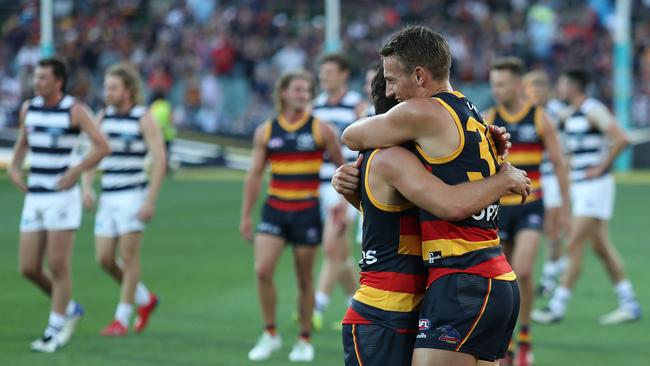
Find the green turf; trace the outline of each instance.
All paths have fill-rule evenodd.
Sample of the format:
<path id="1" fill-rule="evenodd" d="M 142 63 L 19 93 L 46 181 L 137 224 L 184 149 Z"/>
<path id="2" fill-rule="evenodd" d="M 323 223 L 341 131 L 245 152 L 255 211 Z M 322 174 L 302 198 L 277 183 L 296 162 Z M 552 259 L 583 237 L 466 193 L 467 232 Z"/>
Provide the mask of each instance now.
<path id="1" fill-rule="evenodd" d="M 225 173 L 183 173 L 177 179 L 166 182 L 158 207 L 157 216 L 146 233 L 143 254 L 143 278 L 149 287 L 160 295 L 162 302 L 145 334 L 116 339 L 99 338 L 99 330 L 111 320 L 118 296 L 118 287 L 95 265 L 92 235 L 93 215 L 86 215 L 77 239 L 73 263 L 74 297 L 85 306 L 87 313 L 70 345 L 54 355 L 32 354 L 28 348 L 29 342 L 39 335 L 47 321 L 48 301 L 36 288 L 19 276 L 16 270 L 19 213 L 23 198 L 4 177 L 0 179 L 0 274 L 3 292 L 0 298 L 0 365 L 157 365 L 248 365 L 246 354 L 260 333 L 260 318 L 253 280 L 251 247 L 241 240 L 237 232 L 241 187 L 241 174 Z M 615 298 L 603 270 L 590 252 L 587 256 L 585 268 L 564 323 L 556 326 L 534 328 L 536 365 L 650 365 L 650 340 L 648 320 L 617 327 L 601 327 L 596 322 L 597 316 L 615 307 Z M 650 183 L 646 180 L 619 184 L 615 219 L 612 223 L 613 236 L 625 259 L 628 276 L 634 281 L 641 302 L 649 312 L 650 292 L 647 262 L 650 257 L 649 229 L 647 208 L 650 203 Z M 284 339 L 284 347 L 266 365 L 285 365 L 290 347 L 295 338 L 297 327 L 291 320 L 295 305 L 296 294 L 290 253 L 286 251 L 276 276 L 279 292 L 278 328 Z M 328 330 L 313 335 L 316 352 L 315 365 L 342 365 L 340 333 Z M 345 310 L 338 289 L 325 319 L 333 322 Z"/>

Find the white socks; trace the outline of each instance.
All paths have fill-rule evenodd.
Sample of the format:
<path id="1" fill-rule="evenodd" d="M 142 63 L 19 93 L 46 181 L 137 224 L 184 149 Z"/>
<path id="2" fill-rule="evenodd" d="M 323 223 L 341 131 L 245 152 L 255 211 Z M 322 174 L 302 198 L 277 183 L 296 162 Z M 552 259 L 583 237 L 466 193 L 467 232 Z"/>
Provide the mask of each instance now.
<path id="1" fill-rule="evenodd" d="M 65 313 L 65 316 L 69 317 L 73 315 L 76 309 L 77 303 L 73 300 L 71 299 L 67 306 Z"/>
<path id="2" fill-rule="evenodd" d="M 63 327 L 65 322 L 65 316 L 57 313 L 53 311 L 51 311 L 49 316 L 47 329 L 45 329 L 44 336 L 47 337 L 55 336 Z"/>
<path id="3" fill-rule="evenodd" d="M 628 310 L 637 308 L 638 306 L 632 284 L 629 280 L 626 279 L 619 282 L 615 285 L 615 292 L 617 295 L 619 303 L 619 307 L 622 308 L 628 309 Z"/>
<path id="4" fill-rule="evenodd" d="M 568 289 L 560 285 L 555 291 L 548 305 L 549 308 L 553 314 L 561 316 L 565 314 L 567 302 L 571 297 L 571 290 Z"/>
<path id="5" fill-rule="evenodd" d="M 128 327 L 131 316 L 133 312 L 133 307 L 131 304 L 120 302 L 117 307 L 115 315 L 115 319 L 119 321 L 123 326 Z"/>
<path id="6" fill-rule="evenodd" d="M 315 311 L 323 313 L 329 304 L 330 300 L 329 296 L 324 293 L 320 291 L 315 293 L 315 308 L 314 306 Z"/>
<path id="7" fill-rule="evenodd" d="M 135 293 L 135 304 L 138 306 L 145 306 L 149 304 L 151 300 L 151 296 L 149 291 L 142 282 L 138 282 Z"/>

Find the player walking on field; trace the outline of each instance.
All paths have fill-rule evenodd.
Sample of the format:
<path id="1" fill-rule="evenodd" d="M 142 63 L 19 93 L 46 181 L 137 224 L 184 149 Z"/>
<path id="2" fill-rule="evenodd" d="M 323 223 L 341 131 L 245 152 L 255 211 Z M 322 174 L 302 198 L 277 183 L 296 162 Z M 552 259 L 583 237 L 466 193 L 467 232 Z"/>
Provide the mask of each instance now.
<path id="1" fill-rule="evenodd" d="M 323 324 L 323 315 L 330 301 L 331 294 L 336 284 L 340 283 L 348 302 L 358 287 L 358 277 L 354 268 L 354 262 L 350 249 L 349 233 L 357 213 L 331 186 L 331 179 L 337 167 L 327 158 L 320 171 L 321 184 L 320 188 L 321 214 L 324 222 L 323 245 L 324 256 L 315 296 L 315 309 L 313 319 L 313 324 L 317 331 Z M 329 54 L 320 59 L 319 80 L 322 92 L 314 101 L 313 115 L 323 121 L 333 126 L 338 136 L 353 122 L 358 119 L 358 110 L 363 103 L 361 95 L 357 92 L 349 89 L 347 84 L 349 79 L 350 69 L 349 61 L 341 54 Z M 344 159 L 348 162 L 356 161 L 357 154 L 344 146 L 342 151 Z"/>
<path id="2" fill-rule="evenodd" d="M 572 114 L 560 121 L 560 127 L 563 132 L 570 155 L 570 167 L 572 211 L 572 222 L 567 245 L 568 249 L 569 263 L 560 285 L 555 290 L 547 308 L 533 312 L 533 320 L 545 324 L 558 322 L 563 319 L 572 290 L 580 274 L 585 242 L 590 240 L 598 257 L 604 265 L 613 284 L 618 300 L 618 308 L 599 319 L 601 324 L 616 324 L 638 320 L 641 316 L 641 309 L 637 301 L 631 282 L 626 278 L 621 257 L 609 237 L 608 223 L 613 214 L 615 191 L 615 182 L 610 170 L 616 158 L 628 144 L 627 138 L 614 117 L 604 104 L 596 99 L 587 97 L 585 92 L 589 81 L 588 74 L 583 70 L 576 69 L 564 72 L 557 81 L 558 96 L 569 104 L 573 110 Z"/>
<path id="3" fill-rule="evenodd" d="M 64 92 L 68 75 L 65 65 L 57 59 L 42 59 L 35 70 L 33 84 L 36 97 L 24 103 L 20 111 L 19 130 L 8 173 L 13 183 L 26 194 L 20 223 L 19 270 L 25 277 L 36 285 L 51 298 L 51 309 L 47 326 L 42 337 L 31 343 L 31 349 L 40 352 L 54 352 L 68 342 L 74 331 L 76 325 L 83 315 L 83 308 L 72 299 L 72 279 L 70 264 L 75 234 L 81 223 L 82 197 L 77 181 L 82 172 L 93 167 L 110 152 L 108 143 L 97 127 L 87 106 Z M 93 145 L 89 153 L 79 164 L 73 164 L 73 149 L 78 145 L 80 132 L 86 133 Z M 21 170 L 28 151 L 31 164 L 27 184 L 23 179 Z M 48 272 L 43 270 L 44 257 L 47 257 Z"/>
<path id="4" fill-rule="evenodd" d="M 99 116 L 100 129 L 108 137 L 112 152 L 100 162 L 99 168 L 102 172 L 101 185 L 101 194 L 95 222 L 95 243 L 97 260 L 101 267 L 121 285 L 120 299 L 112 322 L 100 332 L 104 336 L 123 336 L 127 334 L 135 302 L 138 313 L 134 326 L 136 332 L 142 332 L 146 326 L 150 315 L 158 304 L 158 298 L 139 281 L 141 269 L 140 262 L 141 244 L 145 225 L 154 217 L 156 200 L 165 174 L 166 164 L 165 150 L 161 132 L 147 108 L 142 105 L 142 99 L 139 73 L 132 67 L 125 64 L 117 64 L 108 69 L 104 82 L 104 91 L 107 108 Z M 88 209 L 93 205 L 94 197 L 92 186 L 94 171 L 89 171 L 84 177 L 84 204 Z M 150 180 L 145 170 L 145 157 L 149 151 L 153 160 Z M 121 260 L 115 259 L 118 246 Z"/>
<path id="5" fill-rule="evenodd" d="M 530 366 L 533 362 L 530 316 L 534 299 L 534 283 L 533 272 L 536 255 L 538 251 L 543 227 L 544 213 L 540 180 L 540 168 L 545 150 L 557 174 L 563 204 L 560 209 L 558 222 L 563 226 L 567 226 L 569 217 L 567 170 L 555 128 L 541 106 L 536 106 L 525 99 L 522 84 L 524 69 L 523 63 L 517 58 L 508 57 L 495 61 L 490 72 L 490 82 L 494 98 L 497 104 L 486 113 L 486 123 L 507 128 L 511 135 L 512 147 L 509 151 L 508 161 L 515 166 L 525 170 L 532 181 L 532 191 L 526 202 L 522 204 L 519 196 L 513 195 L 503 197 L 500 202 L 501 206 L 498 215 L 499 234 L 509 261 L 512 265 L 517 276 L 521 298 L 521 307 L 519 315 L 519 329 L 515 364 L 519 366 Z M 512 346 L 507 358 L 512 359 Z"/>
<path id="6" fill-rule="evenodd" d="M 319 198 L 319 173 L 325 151 L 329 154 L 330 159 L 337 167 L 344 163 L 338 139 L 331 127 L 313 116 L 308 109 L 313 93 L 313 82 L 310 74 L 295 72 L 283 76 L 276 85 L 275 94 L 278 116 L 264 123 L 257 128 L 254 135 L 252 164 L 245 181 L 241 215 L 240 232 L 244 238 L 253 242 L 257 288 L 265 329 L 254 348 L 248 354 L 249 360 L 258 361 L 267 359 L 281 347 L 281 339 L 276 330 L 276 291 L 273 278 L 278 261 L 286 242 L 293 243 L 294 264 L 298 283 L 300 335 L 289 355 L 289 361 L 313 361 L 314 349 L 310 341 L 314 303 L 313 266 L 322 232 Z M 260 223 L 257 228 L 257 233 L 254 237 L 250 212 L 257 200 L 266 164 L 270 163 L 271 177 Z"/>

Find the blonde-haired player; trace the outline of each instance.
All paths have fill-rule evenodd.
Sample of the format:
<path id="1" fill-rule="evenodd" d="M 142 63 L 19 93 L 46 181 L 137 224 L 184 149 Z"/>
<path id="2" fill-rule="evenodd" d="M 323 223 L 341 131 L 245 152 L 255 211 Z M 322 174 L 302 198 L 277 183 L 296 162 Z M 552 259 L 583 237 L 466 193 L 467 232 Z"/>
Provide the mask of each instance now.
<path id="1" fill-rule="evenodd" d="M 128 64 L 116 64 L 107 71 L 104 82 L 104 90 L 107 107 L 99 116 L 101 130 L 108 138 L 113 152 L 101 162 L 99 168 L 103 173 L 101 180 L 102 193 L 99 202 L 95 224 L 96 256 L 99 263 L 109 274 L 121 284 L 120 298 L 114 321 L 101 331 L 102 336 L 122 336 L 127 334 L 134 302 L 138 305 L 138 315 L 134 327 L 135 332 L 143 331 L 148 321 L 149 316 L 158 304 L 157 296 L 149 292 L 140 281 L 140 254 L 142 237 L 145 225 L 154 216 L 157 197 L 166 171 L 166 159 L 162 133 L 142 101 L 139 72 Z M 93 175 L 91 171 L 84 179 L 84 206 L 91 207 L 95 198 L 91 187 Z M 150 178 L 145 171 L 145 157 L 149 151 L 152 155 L 153 163 Z M 116 259 L 117 246 L 122 260 L 118 263 Z"/>

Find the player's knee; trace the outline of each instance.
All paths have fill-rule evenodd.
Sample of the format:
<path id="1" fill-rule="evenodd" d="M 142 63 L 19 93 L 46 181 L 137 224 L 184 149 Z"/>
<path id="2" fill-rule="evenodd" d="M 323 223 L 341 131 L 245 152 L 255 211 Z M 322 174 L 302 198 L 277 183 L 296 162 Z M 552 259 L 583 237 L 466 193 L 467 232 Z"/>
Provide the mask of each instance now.
<path id="1" fill-rule="evenodd" d="M 98 265 L 107 271 L 111 271 L 116 265 L 115 258 L 110 255 L 100 254 L 96 256 L 96 260 Z"/>
<path id="2" fill-rule="evenodd" d="M 301 276 L 298 280 L 297 282 L 299 291 L 304 292 L 314 291 L 313 290 L 313 284 L 312 277 L 310 276 Z"/>
<path id="3" fill-rule="evenodd" d="M 41 270 L 39 266 L 29 265 L 20 263 L 18 269 L 20 274 L 24 277 L 32 280 L 37 278 L 41 274 Z"/>
<path id="4" fill-rule="evenodd" d="M 69 274 L 69 262 L 64 259 L 50 259 L 48 262 L 48 266 L 52 275 L 55 279 L 64 277 Z"/>
<path id="5" fill-rule="evenodd" d="M 268 282 L 272 281 L 273 275 L 273 271 L 271 267 L 267 265 L 256 265 L 255 267 L 255 271 L 256 277 L 258 282 Z"/>
<path id="6" fill-rule="evenodd" d="M 340 249 L 337 244 L 336 242 L 330 241 L 323 246 L 323 251 L 327 259 L 333 261 L 339 261 L 341 256 Z"/>

